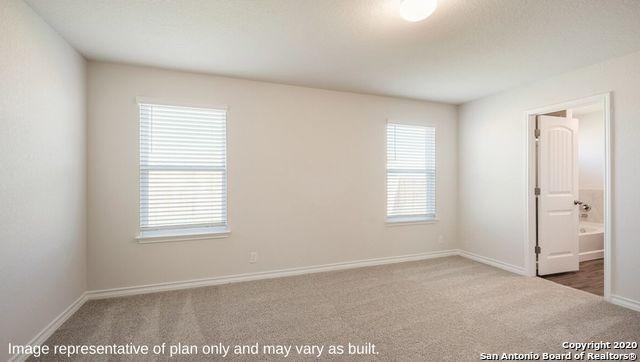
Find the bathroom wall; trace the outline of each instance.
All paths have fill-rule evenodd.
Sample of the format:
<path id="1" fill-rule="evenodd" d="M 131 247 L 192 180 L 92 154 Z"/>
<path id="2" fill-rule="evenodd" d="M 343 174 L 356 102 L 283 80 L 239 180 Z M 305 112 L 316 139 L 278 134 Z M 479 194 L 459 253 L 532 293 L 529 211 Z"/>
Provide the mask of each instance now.
<path id="1" fill-rule="evenodd" d="M 603 113 L 598 111 L 574 116 L 579 119 L 579 130 L 578 134 L 579 142 L 579 196 L 580 200 L 592 206 L 590 212 L 581 212 L 581 220 L 600 223 L 604 223 L 604 179 L 605 157 L 604 128 Z"/>

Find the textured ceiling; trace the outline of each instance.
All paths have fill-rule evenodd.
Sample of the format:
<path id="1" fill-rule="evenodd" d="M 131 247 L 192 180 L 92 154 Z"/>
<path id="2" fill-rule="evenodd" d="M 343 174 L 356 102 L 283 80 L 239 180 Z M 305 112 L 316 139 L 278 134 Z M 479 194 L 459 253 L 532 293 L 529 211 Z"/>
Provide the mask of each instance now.
<path id="1" fill-rule="evenodd" d="M 517 85 L 640 50 L 640 0 L 439 0 L 440 6 L 431 17 L 419 23 L 409 23 L 398 17 L 398 0 L 26 0 L 30 5 L 77 49 L 89 59 L 125 62 L 323 88 L 459 103 L 485 96 Z"/>

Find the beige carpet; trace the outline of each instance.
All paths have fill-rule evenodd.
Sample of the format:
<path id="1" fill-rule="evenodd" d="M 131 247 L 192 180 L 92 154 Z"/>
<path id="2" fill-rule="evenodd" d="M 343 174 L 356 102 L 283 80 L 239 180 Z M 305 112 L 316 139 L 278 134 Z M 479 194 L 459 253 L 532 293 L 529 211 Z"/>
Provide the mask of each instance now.
<path id="1" fill-rule="evenodd" d="M 210 287 L 88 302 L 47 341 L 48 345 L 111 344 L 191 344 L 199 346 L 222 343 L 228 345 L 259 343 L 260 347 L 271 344 L 298 345 L 307 344 L 326 345 L 321 359 L 346 359 L 349 355 L 328 355 L 328 345 L 338 345 L 374 343 L 378 354 L 361 356 L 357 359 L 426 360 L 478 360 L 481 353 L 568 352 L 561 347 L 561 342 L 618 341 L 640 341 L 640 314 L 602 301 L 600 297 L 538 278 L 526 278 L 458 257 L 438 259 Z M 157 360 L 158 356 L 134 357 L 128 356 L 82 356 L 80 360 Z M 197 360 L 222 359 L 218 356 L 197 355 L 190 358 Z M 292 349 L 288 359 L 303 359 Z M 279 358 L 260 354 L 253 359 Z M 226 358 L 251 359 L 235 355 Z M 50 355 L 45 359 L 62 359 Z"/>

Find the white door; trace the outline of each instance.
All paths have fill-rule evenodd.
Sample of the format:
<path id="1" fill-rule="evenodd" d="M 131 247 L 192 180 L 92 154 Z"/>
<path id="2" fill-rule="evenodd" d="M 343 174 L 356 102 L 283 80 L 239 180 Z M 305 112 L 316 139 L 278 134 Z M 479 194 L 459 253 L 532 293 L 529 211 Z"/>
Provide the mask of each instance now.
<path id="1" fill-rule="evenodd" d="M 573 202 L 578 199 L 578 119 L 548 116 L 538 116 L 537 126 L 539 131 L 538 142 L 538 185 L 539 189 L 538 204 L 538 244 L 540 248 L 538 258 L 538 275 L 544 275 L 579 270 L 579 251 L 578 238 L 579 208 Z"/>

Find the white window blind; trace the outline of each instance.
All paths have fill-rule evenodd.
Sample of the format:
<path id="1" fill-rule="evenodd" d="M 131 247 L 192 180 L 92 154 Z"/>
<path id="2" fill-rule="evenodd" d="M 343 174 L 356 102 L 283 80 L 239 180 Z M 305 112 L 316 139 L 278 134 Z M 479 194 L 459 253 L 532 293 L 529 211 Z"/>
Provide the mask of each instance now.
<path id="1" fill-rule="evenodd" d="M 406 221 L 435 219 L 436 213 L 436 166 L 435 127 L 429 127 L 388 123 L 387 128 L 387 220 L 392 221 Z"/>
<path id="2" fill-rule="evenodd" d="M 140 103 L 140 225 L 141 235 L 160 235 L 164 232 L 179 234 L 204 233 L 213 228 L 225 228 L 227 223 L 226 148 L 226 110 L 185 107 Z"/>

